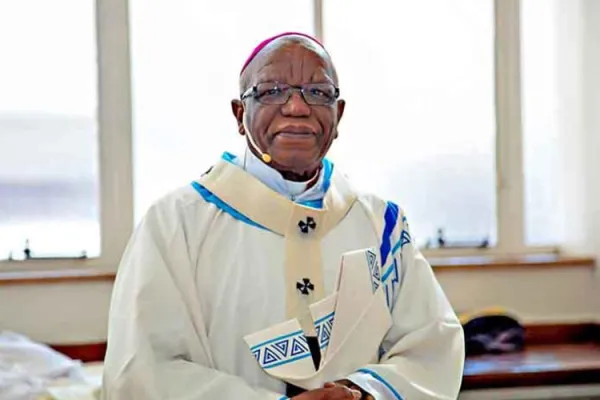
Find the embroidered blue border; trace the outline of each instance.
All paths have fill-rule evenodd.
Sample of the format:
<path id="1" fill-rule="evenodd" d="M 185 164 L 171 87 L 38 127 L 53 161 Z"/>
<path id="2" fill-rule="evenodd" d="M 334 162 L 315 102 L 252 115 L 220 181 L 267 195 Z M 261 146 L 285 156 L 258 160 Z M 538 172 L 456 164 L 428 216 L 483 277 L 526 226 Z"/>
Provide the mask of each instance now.
<path id="1" fill-rule="evenodd" d="M 373 294 L 377 290 L 381 283 L 381 269 L 377 260 L 377 256 L 375 252 L 370 250 L 366 250 L 366 257 L 370 275 L 371 279 Z"/>
<path id="2" fill-rule="evenodd" d="M 335 317 L 335 312 L 331 312 L 314 322 L 316 334 L 320 349 L 323 349 L 327 347 L 329 343 L 333 325 Z"/>
<path id="3" fill-rule="evenodd" d="M 293 332 L 288 334 L 273 338 L 261 343 L 251 347 L 250 350 L 253 351 L 258 348 L 261 347 L 265 346 L 272 343 L 295 336 L 302 335 L 304 331 L 300 330 Z"/>
<path id="4" fill-rule="evenodd" d="M 251 347 L 250 349 L 255 358 L 262 368 L 269 369 L 297 361 L 311 356 L 310 349 L 308 345 L 307 340 L 302 331 L 300 330 L 291 333 L 273 338 Z"/>

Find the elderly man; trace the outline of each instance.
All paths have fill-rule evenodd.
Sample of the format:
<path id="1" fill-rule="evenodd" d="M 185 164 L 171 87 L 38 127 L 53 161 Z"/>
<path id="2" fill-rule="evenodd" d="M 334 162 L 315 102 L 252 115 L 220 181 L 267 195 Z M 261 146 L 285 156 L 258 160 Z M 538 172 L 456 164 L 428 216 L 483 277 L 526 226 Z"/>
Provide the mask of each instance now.
<path id="1" fill-rule="evenodd" d="M 464 358 L 463 331 L 424 257 L 412 243 L 405 216 L 395 204 L 355 190 L 325 156 L 338 134 L 338 124 L 344 112 L 345 102 L 339 98 L 338 77 L 328 53 L 318 41 L 301 33 L 286 33 L 265 40 L 251 53 L 240 74 L 240 99 L 233 100 L 232 108 L 240 134 L 246 137 L 247 151 L 239 156 L 226 153 L 204 176 L 158 201 L 147 214 L 131 239 L 119 270 L 112 301 L 103 393 L 106 400 L 303 399 L 452 399 L 458 396 Z"/>

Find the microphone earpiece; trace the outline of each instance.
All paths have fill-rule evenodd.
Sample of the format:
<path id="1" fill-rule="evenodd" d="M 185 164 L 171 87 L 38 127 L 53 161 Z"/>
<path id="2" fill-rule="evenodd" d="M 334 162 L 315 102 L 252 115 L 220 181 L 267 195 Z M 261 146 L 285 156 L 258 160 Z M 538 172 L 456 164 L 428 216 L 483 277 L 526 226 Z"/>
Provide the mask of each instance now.
<path id="1" fill-rule="evenodd" d="M 265 164 L 269 164 L 272 160 L 272 157 L 268 154 L 264 152 L 262 152 L 258 146 L 254 141 L 254 139 L 250 131 L 246 126 L 245 121 L 244 122 L 243 127 L 249 143 L 252 148 L 259 154 L 262 160 Z"/>

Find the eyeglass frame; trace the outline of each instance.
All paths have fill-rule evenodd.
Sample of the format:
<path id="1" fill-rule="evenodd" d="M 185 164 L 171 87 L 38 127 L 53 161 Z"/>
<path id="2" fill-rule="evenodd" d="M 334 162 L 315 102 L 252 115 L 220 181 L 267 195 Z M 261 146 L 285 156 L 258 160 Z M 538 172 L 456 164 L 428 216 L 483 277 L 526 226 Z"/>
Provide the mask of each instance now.
<path id="1" fill-rule="evenodd" d="M 296 91 L 300 93 L 303 100 L 307 105 L 318 106 L 329 106 L 335 103 L 339 99 L 340 93 L 340 88 L 332 84 L 331 85 L 334 89 L 334 94 L 333 98 L 330 102 L 322 104 L 315 104 L 309 103 L 306 99 L 304 91 L 305 90 L 304 86 L 310 84 L 296 85 L 291 85 L 280 82 L 274 81 L 272 82 L 261 82 L 249 88 L 243 93 L 240 96 L 240 100 L 244 100 L 250 96 L 260 103 L 267 105 L 284 105 L 288 103 L 294 91 Z M 257 96 L 258 85 L 265 83 L 272 83 L 277 84 L 284 85 L 290 88 L 292 92 L 289 96 L 286 102 L 280 104 L 274 103 L 262 103 Z"/>

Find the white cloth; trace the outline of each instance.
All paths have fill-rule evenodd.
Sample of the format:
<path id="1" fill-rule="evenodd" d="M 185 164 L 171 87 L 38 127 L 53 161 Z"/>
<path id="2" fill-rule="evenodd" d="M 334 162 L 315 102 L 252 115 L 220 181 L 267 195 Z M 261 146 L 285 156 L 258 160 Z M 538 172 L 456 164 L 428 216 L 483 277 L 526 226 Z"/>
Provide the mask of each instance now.
<path id="1" fill-rule="evenodd" d="M 0 332 L 0 400 L 31 400 L 45 393 L 49 383 L 60 378 L 67 378 L 75 382 L 83 382 L 84 380 L 81 364 L 61 354 L 42 344 L 36 343 L 21 335 L 11 332 Z"/>
<path id="2" fill-rule="evenodd" d="M 321 355 L 320 367 L 316 370 L 306 341 L 296 318 L 247 336 L 245 340 L 260 366 L 271 376 L 304 388 L 309 389 L 321 387 L 325 382 L 335 381 L 346 371 L 354 371 L 377 360 L 381 342 L 392 324 L 390 313 L 386 303 L 385 286 L 381 284 L 381 267 L 376 252 L 372 248 L 343 254 L 335 291 L 324 299 L 309 306 Z M 393 393 L 386 393 L 386 398 L 393 398 Z"/>
<path id="3" fill-rule="evenodd" d="M 249 148 L 246 148 L 244 155 L 239 157 L 235 157 L 231 160 L 235 165 L 249 173 L 271 189 L 293 201 L 300 202 L 305 201 L 318 200 L 324 198 L 324 184 L 326 180 L 326 174 L 327 168 L 322 168 L 319 173 L 319 177 L 317 181 L 314 185 L 307 189 L 308 182 L 295 182 L 284 179 L 281 173 L 267 165 L 251 152 Z"/>
<path id="4" fill-rule="evenodd" d="M 462 329 L 428 264 L 411 242 L 406 219 L 398 208 L 373 196 L 356 193 L 334 168 L 331 178 L 323 176 L 326 193 L 321 210 L 294 203 L 276 193 L 229 161 L 221 161 L 200 180 L 163 198 L 151 208 L 134 234 L 123 257 L 114 288 L 110 314 L 108 347 L 103 385 L 105 400 L 145 399 L 152 400 L 285 399 L 285 382 L 270 375 L 263 358 L 256 359 L 247 338 L 292 323 L 297 334 L 304 320 L 302 299 L 308 296 L 311 322 L 332 322 L 328 328 L 335 332 L 336 320 L 323 319 L 323 313 L 345 295 L 339 282 L 341 257 L 345 254 L 371 248 L 377 249 L 381 287 L 372 296 L 375 300 L 356 309 L 369 312 L 357 313 L 355 326 L 339 335 L 348 335 L 352 343 L 373 342 L 367 337 L 371 331 L 382 332 L 378 350 L 369 349 L 367 354 L 357 345 L 343 347 L 331 358 L 327 373 L 316 378 L 294 380 L 307 389 L 316 388 L 331 379 L 349 378 L 379 399 L 452 399 L 457 397 L 461 381 L 464 353 Z M 307 275 L 315 287 L 304 297 L 295 287 Z M 293 363 L 291 352 L 280 348 L 279 360 Z M 304 351 L 300 341 L 296 351 Z M 293 368 L 291 374 L 303 375 Z"/>

